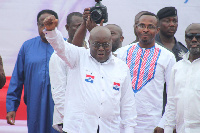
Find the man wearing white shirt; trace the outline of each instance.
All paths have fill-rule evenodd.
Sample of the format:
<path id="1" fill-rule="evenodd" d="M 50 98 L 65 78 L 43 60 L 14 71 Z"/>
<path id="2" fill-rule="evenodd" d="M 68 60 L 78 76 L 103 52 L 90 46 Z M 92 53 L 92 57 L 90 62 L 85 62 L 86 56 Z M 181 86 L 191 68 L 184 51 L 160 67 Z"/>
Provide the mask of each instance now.
<path id="1" fill-rule="evenodd" d="M 200 64 L 200 24 L 194 23 L 190 25 L 186 28 L 185 35 L 185 39 L 187 47 L 189 51 L 189 52 L 184 55 L 182 60 L 176 63 L 173 67 L 170 80 L 170 85 L 168 89 L 168 93 L 166 111 L 165 133 L 172 133 L 173 129 L 176 124 L 176 129 L 177 133 L 200 133 L 200 86 L 199 82 L 200 76 L 200 68 L 199 70 Z"/>
<path id="2" fill-rule="evenodd" d="M 135 105 L 134 94 L 131 88 L 130 75 L 129 69 L 125 63 L 111 54 L 112 48 L 112 42 L 110 30 L 105 27 L 99 26 L 95 27 L 90 33 L 89 43 L 90 49 L 81 48 L 71 45 L 64 41 L 62 36 L 60 32 L 56 29 L 57 21 L 54 16 L 50 16 L 44 20 L 44 24 L 46 28 L 44 31 L 47 39 L 50 43 L 58 55 L 69 67 L 68 76 L 71 78 L 67 78 L 67 86 L 65 96 L 65 104 L 63 126 L 63 131 L 70 133 L 96 133 L 99 126 L 99 133 L 134 133 L 134 128 L 136 125 L 135 118 L 136 120 L 136 110 Z"/>
<path id="3" fill-rule="evenodd" d="M 49 63 L 49 72 L 51 85 L 51 89 L 52 95 L 55 105 L 54 105 L 53 124 L 54 129 L 58 130 L 58 131 L 62 132 L 62 126 L 64 114 L 64 108 L 65 96 L 65 92 L 67 84 L 67 76 L 68 68 L 65 62 L 54 52 L 51 57 Z M 76 31 L 81 24 L 86 22 L 83 19 L 83 15 L 79 12 L 71 12 L 67 17 L 66 23 L 67 21 L 67 23 L 65 27 L 68 32 L 69 39 L 68 37 L 67 41 L 68 43 L 72 43 L 73 38 Z M 82 44 L 80 46 L 86 47 L 87 49 L 86 42 L 87 41 L 80 41 L 78 42 Z"/>
<path id="4" fill-rule="evenodd" d="M 139 18 L 138 24 L 136 26 L 136 31 L 139 39 L 139 43 L 133 43 L 117 50 L 116 53 L 119 58 L 126 62 L 126 63 L 130 69 L 131 78 L 132 82 L 132 88 L 135 93 L 136 105 L 137 113 L 137 117 L 136 121 L 137 125 L 135 129 L 135 133 L 164 133 L 164 116 L 162 119 L 163 93 L 164 83 L 166 82 L 168 86 L 170 75 L 171 69 L 175 62 L 175 58 L 173 54 L 169 51 L 163 47 L 155 43 L 155 35 L 159 32 L 158 23 L 158 19 L 156 15 L 152 13 L 149 12 L 142 14 Z"/>

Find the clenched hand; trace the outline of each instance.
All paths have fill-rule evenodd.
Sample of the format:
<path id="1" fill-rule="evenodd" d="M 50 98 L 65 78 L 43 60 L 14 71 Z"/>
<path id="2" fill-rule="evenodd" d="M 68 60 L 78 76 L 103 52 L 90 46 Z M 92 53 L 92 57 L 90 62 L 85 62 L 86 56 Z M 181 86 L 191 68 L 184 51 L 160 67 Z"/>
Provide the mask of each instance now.
<path id="1" fill-rule="evenodd" d="M 51 16 L 46 17 L 43 22 L 44 25 L 47 31 L 50 31 L 55 29 L 56 26 L 57 28 L 58 23 L 58 19 L 56 19 L 54 15 L 49 15 Z"/>

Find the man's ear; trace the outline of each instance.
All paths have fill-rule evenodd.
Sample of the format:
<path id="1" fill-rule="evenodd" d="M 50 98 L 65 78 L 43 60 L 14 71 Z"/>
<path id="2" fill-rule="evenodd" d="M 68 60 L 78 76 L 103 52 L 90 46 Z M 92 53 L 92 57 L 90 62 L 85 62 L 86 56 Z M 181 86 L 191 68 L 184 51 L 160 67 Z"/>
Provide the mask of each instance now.
<path id="1" fill-rule="evenodd" d="M 122 35 L 120 38 L 120 42 L 123 42 L 124 38 Z"/>
<path id="2" fill-rule="evenodd" d="M 69 25 L 67 24 L 66 23 L 65 27 L 68 32 L 69 30 Z"/>
<path id="3" fill-rule="evenodd" d="M 159 33 L 160 29 L 160 27 L 158 27 L 157 30 L 157 35 Z"/>

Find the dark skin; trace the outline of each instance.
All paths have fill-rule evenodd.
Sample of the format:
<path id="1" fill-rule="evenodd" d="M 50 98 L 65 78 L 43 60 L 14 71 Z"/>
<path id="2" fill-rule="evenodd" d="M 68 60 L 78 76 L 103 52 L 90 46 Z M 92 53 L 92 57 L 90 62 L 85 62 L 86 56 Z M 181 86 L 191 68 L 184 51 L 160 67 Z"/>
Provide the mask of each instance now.
<path id="1" fill-rule="evenodd" d="M 161 40 L 163 45 L 170 50 L 172 50 L 172 48 L 173 48 L 175 44 L 175 40 L 174 35 L 176 33 L 178 25 L 178 17 L 176 16 L 172 16 L 174 17 L 170 17 L 162 18 L 159 23 L 160 29 L 159 33 L 160 37 Z"/>
<path id="2" fill-rule="evenodd" d="M 48 43 L 48 41 L 47 41 L 43 32 L 44 28 L 45 28 L 43 22 L 46 17 L 51 15 L 52 14 L 45 13 L 43 14 L 39 17 L 39 20 L 37 24 L 38 26 L 38 31 L 42 41 L 46 43 Z"/>
<path id="3" fill-rule="evenodd" d="M 76 45 L 80 45 L 79 43 L 81 39 L 83 39 L 86 33 L 86 30 L 91 31 L 94 27 L 98 26 L 95 22 L 90 19 L 90 8 L 85 8 L 84 10 L 83 17 L 85 21 L 83 22 L 75 34 L 74 38 L 72 43 Z M 121 30 L 118 26 L 110 24 L 111 25 L 107 25 L 104 27 L 107 27 L 111 32 L 113 44 L 112 42 L 112 52 L 117 51 L 115 50 L 122 46 L 122 42 L 124 38 L 122 35 L 122 31 Z M 103 26 L 103 21 L 105 20 L 102 20 L 100 24 L 100 26 Z"/>
<path id="4" fill-rule="evenodd" d="M 112 51 L 112 40 L 110 30 L 105 27 L 101 26 L 96 26 L 98 27 L 93 28 L 90 33 L 89 43 L 90 47 L 90 52 L 93 58 L 95 58 L 98 62 L 102 63 L 106 62 L 109 58 L 110 54 Z M 97 48 L 92 44 L 97 43 L 103 44 L 108 42 L 109 46 L 105 48 L 102 46 L 101 46 Z"/>
<path id="5" fill-rule="evenodd" d="M 91 31 L 94 27 L 98 26 L 95 22 L 90 19 L 90 8 L 85 8 L 84 10 L 83 17 L 84 22 L 83 20 L 83 22 L 79 27 L 76 32 L 72 41 L 72 45 L 73 44 L 80 47 L 82 46 L 82 42 L 84 41 L 86 34 L 88 28 L 88 31 Z M 103 25 L 103 21 L 105 20 L 102 20 L 100 24 L 101 27 Z"/>
<path id="6" fill-rule="evenodd" d="M 122 43 L 124 38 L 122 35 L 122 31 L 121 28 L 116 25 L 112 24 L 109 24 L 104 27 L 106 27 L 111 31 L 112 39 L 112 52 L 115 52 L 118 48 L 122 47 Z"/>
<path id="7" fill-rule="evenodd" d="M 110 30 L 105 27 L 99 26 L 94 28 L 93 28 L 90 34 L 89 42 L 90 48 L 90 52 L 93 58 L 95 58 L 98 62 L 102 63 L 106 62 L 109 58 L 112 48 L 112 42 Z M 58 20 L 54 18 L 56 17 L 52 15 L 45 18 L 44 22 L 43 22 L 46 29 L 48 31 L 54 30 L 55 28 L 58 24 Z M 99 43 L 101 44 L 106 43 L 110 44 L 109 46 L 105 48 L 101 46 L 97 48 L 93 45 L 95 43 Z"/>
<path id="8" fill-rule="evenodd" d="M 187 39 L 189 38 L 185 37 L 186 44 L 189 51 L 190 51 L 189 58 L 188 60 L 191 62 L 192 62 L 197 59 L 200 58 L 200 39 L 198 39 L 195 37 L 191 38 L 193 39 Z M 194 23 L 195 24 L 191 24 L 190 27 L 189 25 L 185 32 L 185 34 L 198 34 L 196 33 L 200 34 L 200 24 Z"/>
<path id="9" fill-rule="evenodd" d="M 159 28 L 157 26 L 158 21 L 157 20 L 155 16 L 146 15 L 142 15 L 139 19 L 138 25 L 139 24 L 145 25 L 145 28 L 142 28 L 138 26 L 136 26 L 136 29 L 139 40 L 139 46 L 143 48 L 150 48 L 154 46 L 155 44 L 155 35 L 159 32 Z M 154 133 L 164 133 L 164 129 L 159 127 L 157 127 L 154 129 Z M 156 28 L 150 29 L 146 28 L 149 26 L 152 26 Z"/>
<path id="10" fill-rule="evenodd" d="M 43 32 L 44 28 L 45 28 L 43 22 L 43 21 L 46 17 L 51 16 L 51 14 L 46 13 L 42 14 L 39 18 L 39 20 L 37 24 L 38 26 L 38 31 L 41 38 L 42 42 L 47 43 L 49 42 L 47 41 Z M 7 122 L 7 123 L 11 125 L 15 125 L 15 123 L 16 111 L 10 111 L 12 112 L 8 112 L 6 116 Z"/>
<path id="11" fill-rule="evenodd" d="M 75 33 L 79 27 L 83 22 L 84 21 L 82 17 L 76 16 L 72 16 L 71 21 L 69 25 L 67 24 L 65 25 L 66 29 L 68 32 L 69 38 L 66 40 L 70 43 L 72 43 L 73 38 Z"/>
<path id="12" fill-rule="evenodd" d="M 140 16 L 148 11 L 142 11 L 138 13 L 135 17 L 135 22 L 133 28 L 134 26 L 134 33 L 136 37 L 136 40 L 133 42 L 138 42 L 139 40 L 139 39 L 136 32 L 136 25 L 138 24 Z"/>
<path id="13" fill-rule="evenodd" d="M 156 17 L 154 16 L 146 15 L 142 15 L 139 19 L 138 25 L 139 24 L 141 24 L 146 26 L 146 28 L 143 28 L 143 29 L 138 26 L 136 26 L 136 29 L 139 40 L 139 43 L 140 47 L 145 48 L 150 48 L 154 46 L 155 44 L 155 35 L 159 32 L 159 28 L 157 26 L 157 22 L 158 24 Z M 147 26 L 153 26 L 156 28 L 154 29 L 148 29 Z"/>

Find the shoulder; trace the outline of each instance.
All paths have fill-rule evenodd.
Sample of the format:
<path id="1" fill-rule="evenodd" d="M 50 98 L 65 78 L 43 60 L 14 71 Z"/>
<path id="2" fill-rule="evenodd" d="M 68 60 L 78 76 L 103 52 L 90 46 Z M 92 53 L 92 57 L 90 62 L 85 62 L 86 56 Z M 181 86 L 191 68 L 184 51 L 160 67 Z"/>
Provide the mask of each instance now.
<path id="1" fill-rule="evenodd" d="M 62 68 L 67 66 L 67 65 L 54 51 L 50 58 L 49 63 L 49 70 L 50 68 L 52 72 L 52 69 L 56 69 L 54 70 Z"/>
<path id="2" fill-rule="evenodd" d="M 184 67 L 185 61 L 183 60 L 184 59 L 180 60 L 174 64 L 172 68 L 173 70 L 177 70 L 182 69 L 183 65 Z"/>
<path id="3" fill-rule="evenodd" d="M 182 50 L 186 53 L 188 50 L 182 43 L 178 41 L 178 43 L 181 49 Z"/>
<path id="4" fill-rule="evenodd" d="M 119 67 L 120 71 L 122 70 L 126 70 L 127 71 L 129 69 L 126 63 L 119 58 L 114 56 L 115 55 L 111 55 L 114 57 L 112 57 L 114 60 L 115 65 L 118 67 Z"/>
<path id="5" fill-rule="evenodd" d="M 113 53 L 116 55 L 117 55 L 117 57 L 121 59 L 125 56 L 126 56 L 129 49 L 133 46 L 137 44 L 138 43 L 132 43 L 132 44 L 124 46 L 118 49 L 116 49 L 118 50 Z"/>
<path id="6" fill-rule="evenodd" d="M 50 62 L 55 61 L 60 58 L 54 51 L 50 58 Z"/>
<path id="7" fill-rule="evenodd" d="M 173 56 L 175 55 L 171 52 L 171 51 L 167 49 L 163 46 L 162 46 L 157 43 L 155 43 L 155 47 L 159 48 L 160 49 L 162 54 Z"/>
<path id="8" fill-rule="evenodd" d="M 174 64 L 176 61 L 176 59 L 173 53 L 167 49 L 162 46 L 161 46 L 157 44 L 155 44 L 155 48 L 156 47 L 160 49 L 159 62 L 164 65 L 165 64 L 166 66 L 169 62 L 170 63 Z"/>
<path id="9" fill-rule="evenodd" d="M 37 36 L 35 37 L 27 40 L 23 43 L 29 43 L 33 42 L 37 40 L 41 40 L 41 37 L 39 36 Z"/>
<path id="10" fill-rule="evenodd" d="M 37 42 L 41 41 L 41 37 L 40 36 L 36 36 L 38 37 L 35 37 L 25 41 L 22 46 L 22 47 L 26 47 L 32 44 L 36 44 Z"/>

